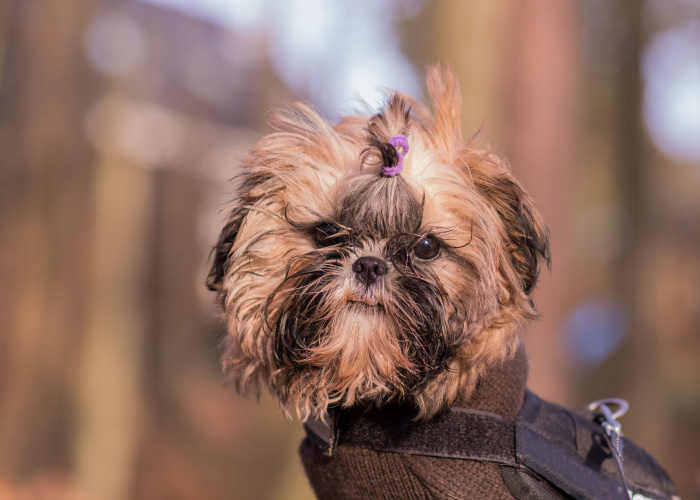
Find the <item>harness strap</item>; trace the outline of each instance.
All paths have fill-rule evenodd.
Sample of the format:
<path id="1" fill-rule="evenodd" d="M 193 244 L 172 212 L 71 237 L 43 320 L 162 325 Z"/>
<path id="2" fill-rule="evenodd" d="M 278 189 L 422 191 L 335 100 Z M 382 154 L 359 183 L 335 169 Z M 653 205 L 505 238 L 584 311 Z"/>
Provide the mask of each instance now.
<path id="1" fill-rule="evenodd" d="M 391 406 L 379 409 L 355 408 L 346 411 L 334 413 L 334 417 L 328 422 L 310 419 L 303 423 L 308 436 L 331 457 L 337 445 L 357 446 L 380 451 L 493 462 L 500 464 L 515 466 L 515 429 L 512 423 L 497 415 L 477 410 L 458 408 L 451 408 L 439 414 L 426 425 L 415 425 L 415 411 L 413 407 Z"/>
<path id="2" fill-rule="evenodd" d="M 504 481 L 516 499 L 559 499 L 572 498 L 584 500 L 617 499 L 627 498 L 627 493 L 621 486 L 613 457 L 600 426 L 594 422 L 595 414 L 572 411 L 542 400 L 528 391 L 522 408 L 514 423 L 494 414 L 473 409 L 451 408 L 442 412 L 427 422 L 416 422 L 417 409 L 409 405 L 386 405 L 380 408 L 352 408 L 332 412 L 327 422 L 310 419 L 304 424 L 307 435 L 325 454 L 332 456 L 337 446 L 356 446 L 378 451 L 490 462 L 500 465 Z M 627 468 L 629 472 L 630 489 L 642 499 L 672 500 L 675 491 L 673 484 L 653 458 L 632 442 L 626 441 Z"/>
<path id="3" fill-rule="evenodd" d="M 554 444 L 539 434 L 524 426 L 516 426 L 517 455 L 519 462 L 564 491 L 574 498 L 595 500 L 607 498 L 620 499 L 627 499 L 627 493 L 622 488 L 618 477 L 604 475 L 572 457 L 565 449 Z"/>
<path id="4" fill-rule="evenodd" d="M 515 444 L 513 424 L 498 416 L 484 412 L 457 408 L 453 408 L 435 419 L 430 426 L 416 426 L 413 421 L 404 421 L 402 425 L 394 426 L 391 412 L 383 415 L 378 427 L 374 425 L 375 420 L 361 419 L 350 419 L 346 421 L 343 414 L 339 420 L 339 427 L 342 431 L 339 437 L 339 444 L 351 443 L 369 448 L 392 452 L 399 452 L 440 457 L 487 461 L 502 464 L 515 465 Z"/>

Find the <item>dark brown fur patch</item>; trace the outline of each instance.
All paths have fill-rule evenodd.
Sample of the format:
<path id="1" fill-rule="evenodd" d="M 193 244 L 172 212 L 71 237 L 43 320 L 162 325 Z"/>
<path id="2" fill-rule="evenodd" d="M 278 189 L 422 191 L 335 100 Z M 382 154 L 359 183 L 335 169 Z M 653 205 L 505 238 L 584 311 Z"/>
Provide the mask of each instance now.
<path id="1" fill-rule="evenodd" d="M 364 175 L 353 180 L 343 189 L 342 198 L 336 209 L 337 222 L 359 233 L 366 233 L 373 236 L 390 237 L 398 233 L 416 233 L 420 228 L 422 217 L 422 204 L 417 194 L 401 176 L 391 177 L 384 177 L 372 175 Z"/>
<path id="2" fill-rule="evenodd" d="M 491 176 L 474 175 L 474 181 L 477 187 L 488 197 L 505 224 L 508 241 L 507 246 L 512 258 L 512 264 L 522 279 L 524 292 L 529 296 L 534 289 L 537 282 L 540 270 L 540 262 L 544 261 L 548 267 L 551 263 L 547 229 L 533 213 L 532 205 L 528 195 L 524 192 L 520 185 L 508 174 L 504 174 Z"/>

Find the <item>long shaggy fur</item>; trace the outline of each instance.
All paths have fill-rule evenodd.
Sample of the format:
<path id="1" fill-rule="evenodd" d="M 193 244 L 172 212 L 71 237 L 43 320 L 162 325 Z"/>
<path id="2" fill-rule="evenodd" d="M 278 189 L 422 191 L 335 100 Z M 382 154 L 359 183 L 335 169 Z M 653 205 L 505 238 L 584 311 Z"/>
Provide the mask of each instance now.
<path id="1" fill-rule="evenodd" d="M 518 329 L 536 315 L 529 297 L 536 284 L 541 260 L 549 262 L 546 229 L 527 194 L 512 176 L 505 161 L 488 150 L 478 149 L 474 140 L 463 142 L 460 125 L 460 94 L 458 82 L 451 72 L 431 67 L 427 78 L 433 110 L 406 96 L 394 94 L 376 116 L 348 116 L 333 126 L 308 105 L 297 103 L 272 115 L 273 132 L 262 139 L 245 161 L 244 183 L 217 244 L 208 284 L 223 306 L 227 329 L 223 358 L 223 366 L 241 392 L 268 387 L 278 398 L 286 415 L 324 415 L 331 407 L 409 398 L 419 407 L 421 418 L 429 417 L 459 397 L 468 398 L 484 368 L 514 354 L 518 344 Z M 410 146 L 401 175 L 389 178 L 381 174 L 382 164 L 393 165 L 398 160 L 388 140 L 399 133 L 408 137 Z M 386 270 L 371 286 L 360 283 L 352 265 L 363 256 L 386 262 Z M 414 246 L 426 236 L 440 243 L 440 253 L 433 259 L 418 259 Z M 327 224 L 337 233 L 325 234 Z"/>

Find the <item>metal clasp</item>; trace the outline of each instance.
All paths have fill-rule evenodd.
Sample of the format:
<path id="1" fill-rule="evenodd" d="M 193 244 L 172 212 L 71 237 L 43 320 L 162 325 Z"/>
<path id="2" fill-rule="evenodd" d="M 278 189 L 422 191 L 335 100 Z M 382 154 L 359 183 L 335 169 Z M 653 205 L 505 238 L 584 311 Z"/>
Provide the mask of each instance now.
<path id="1" fill-rule="evenodd" d="M 594 411 L 599 408 L 602 413 L 603 419 L 600 424 L 605 430 L 609 437 L 613 438 L 613 432 L 617 435 L 616 441 L 620 442 L 618 453 L 622 456 L 621 442 L 618 438 L 622 436 L 621 425 L 617 420 L 617 419 L 625 414 L 629 408 L 628 402 L 622 399 L 616 398 L 609 398 L 596 401 L 588 405 L 589 410 Z M 613 413 L 608 405 L 615 405 L 619 408 Z"/>

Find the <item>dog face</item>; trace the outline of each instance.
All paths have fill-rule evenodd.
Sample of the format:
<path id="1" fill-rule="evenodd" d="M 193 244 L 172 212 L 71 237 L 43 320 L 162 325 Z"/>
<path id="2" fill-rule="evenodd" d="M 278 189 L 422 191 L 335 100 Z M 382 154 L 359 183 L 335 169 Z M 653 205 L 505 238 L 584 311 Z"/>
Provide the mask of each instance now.
<path id="1" fill-rule="evenodd" d="M 334 127 L 303 103 L 273 114 L 274 132 L 263 138 L 247 158 L 238 199 L 219 238 L 208 283 L 222 305 L 227 326 L 223 358 L 224 368 L 242 392 L 268 386 L 287 415 L 323 415 L 331 405 L 378 403 L 391 399 L 412 399 L 420 409 L 420 417 L 428 417 L 459 397 L 468 397 L 485 367 L 513 355 L 518 344 L 517 330 L 536 314 L 529 299 L 538 277 L 540 261 L 549 259 L 545 226 L 518 182 L 512 177 L 505 162 L 491 152 L 475 149 L 473 140 L 464 143 L 461 138 L 459 85 L 453 74 L 433 67 L 428 74 L 428 89 L 434 105 L 434 113 L 413 99 L 395 94 L 376 116 L 346 116 Z M 407 141 L 396 146 L 394 139 L 402 136 Z"/>

